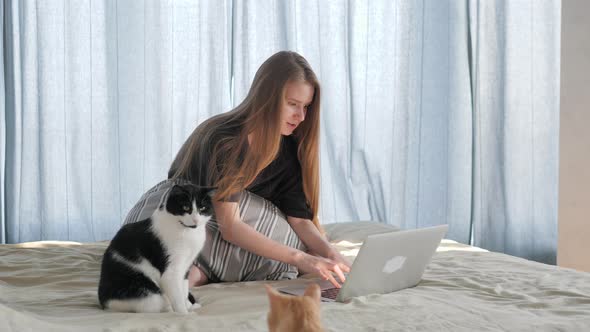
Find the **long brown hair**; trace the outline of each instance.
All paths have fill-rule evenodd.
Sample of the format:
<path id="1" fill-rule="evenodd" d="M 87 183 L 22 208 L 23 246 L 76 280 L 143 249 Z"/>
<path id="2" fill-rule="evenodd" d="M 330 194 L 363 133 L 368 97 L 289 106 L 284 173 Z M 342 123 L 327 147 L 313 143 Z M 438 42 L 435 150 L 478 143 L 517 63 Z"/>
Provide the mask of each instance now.
<path id="1" fill-rule="evenodd" d="M 287 82 L 303 81 L 311 85 L 314 89 L 313 99 L 307 110 L 305 118 L 293 132 L 298 142 L 298 158 L 301 166 L 304 193 L 313 214 L 313 221 L 317 228 L 321 230 L 317 216 L 319 205 L 319 163 L 320 87 L 317 77 L 306 60 L 299 54 L 289 51 L 282 51 L 273 55 L 262 64 L 256 73 L 250 89 L 245 99 L 233 110 L 212 117 L 198 126 L 181 148 L 172 165 L 169 174 L 170 178 L 184 178 L 194 182 L 199 179 L 191 179 L 191 170 L 195 161 L 208 157 L 207 175 L 206 184 L 217 188 L 214 200 L 226 200 L 233 194 L 243 190 L 252 183 L 258 174 L 275 159 L 279 151 L 281 136 L 281 106 L 285 97 L 285 86 Z M 251 135 L 253 145 L 249 144 L 248 135 Z"/>

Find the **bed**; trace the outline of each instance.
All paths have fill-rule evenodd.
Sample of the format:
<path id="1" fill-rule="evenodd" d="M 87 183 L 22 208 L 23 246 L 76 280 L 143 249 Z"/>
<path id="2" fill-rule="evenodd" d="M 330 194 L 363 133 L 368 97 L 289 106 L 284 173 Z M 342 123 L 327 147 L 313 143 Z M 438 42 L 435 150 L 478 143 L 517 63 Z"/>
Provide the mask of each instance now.
<path id="1" fill-rule="evenodd" d="M 326 331 L 590 331 L 590 274 L 534 262 L 465 245 L 448 240 L 443 240 L 420 282 L 416 287 L 385 295 L 372 295 L 356 298 L 348 303 L 322 303 L 322 321 Z M 43 241 L 0 246 L 0 331 L 237 331 L 266 331 L 267 299 L 263 285 L 267 283 L 277 287 L 291 284 L 313 282 L 313 276 L 288 281 L 211 284 L 191 289 L 203 306 L 187 316 L 171 313 L 151 314 L 110 313 L 99 308 L 96 292 L 102 254 L 108 242 L 83 243 Z M 326 225 L 327 236 L 345 256 L 353 260 L 366 235 L 396 230 L 388 225 L 368 222 L 354 222 Z"/>

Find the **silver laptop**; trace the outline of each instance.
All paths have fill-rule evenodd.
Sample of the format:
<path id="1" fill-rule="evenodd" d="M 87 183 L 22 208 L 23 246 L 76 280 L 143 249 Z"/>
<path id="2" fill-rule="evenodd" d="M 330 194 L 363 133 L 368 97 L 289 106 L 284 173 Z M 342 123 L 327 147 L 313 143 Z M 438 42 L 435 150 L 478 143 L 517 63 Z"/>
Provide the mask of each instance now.
<path id="1" fill-rule="evenodd" d="M 344 302 L 354 297 L 377 293 L 381 294 L 390 293 L 417 285 L 421 279 L 425 269 L 435 252 L 448 228 L 447 224 L 433 227 L 393 232 L 368 236 L 361 247 L 348 275 L 345 282 L 340 289 L 336 288 L 328 281 L 323 281 L 319 283 L 322 293 L 322 302 Z M 279 288 L 281 292 L 294 295 L 303 295 L 307 284 L 298 286 Z"/>

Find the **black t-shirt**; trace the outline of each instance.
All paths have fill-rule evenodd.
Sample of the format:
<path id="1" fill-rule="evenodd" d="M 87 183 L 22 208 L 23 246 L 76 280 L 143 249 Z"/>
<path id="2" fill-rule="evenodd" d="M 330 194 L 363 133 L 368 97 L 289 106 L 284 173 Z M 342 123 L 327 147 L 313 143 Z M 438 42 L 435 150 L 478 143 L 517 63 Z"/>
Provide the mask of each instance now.
<path id="1" fill-rule="evenodd" d="M 313 215 L 305 197 L 303 190 L 301 166 L 297 157 L 297 140 L 292 136 L 282 136 L 281 144 L 276 158 L 265 168 L 260 173 L 250 185 L 245 189 L 270 201 L 288 216 L 307 219 L 312 219 Z M 190 172 L 190 180 L 195 184 L 207 186 L 213 186 L 214 184 L 208 182 L 207 172 L 212 146 L 211 142 L 202 142 L 200 149 L 194 154 L 194 158 Z M 224 136 L 228 132 L 224 133 L 218 132 L 208 137 L 212 140 L 217 140 Z M 175 170 L 172 166 L 169 172 L 169 178 L 174 174 Z M 188 153 L 182 147 L 180 153 Z M 230 198 L 229 202 L 235 199 Z"/>
<path id="2" fill-rule="evenodd" d="M 263 169 L 250 186 L 245 189 L 272 202 L 282 211 L 288 216 L 307 219 L 312 219 L 313 215 L 307 201 L 303 190 L 301 168 L 297 155 L 297 142 L 293 136 L 282 136 L 280 149 L 276 159 L 271 162 L 267 167 Z"/>

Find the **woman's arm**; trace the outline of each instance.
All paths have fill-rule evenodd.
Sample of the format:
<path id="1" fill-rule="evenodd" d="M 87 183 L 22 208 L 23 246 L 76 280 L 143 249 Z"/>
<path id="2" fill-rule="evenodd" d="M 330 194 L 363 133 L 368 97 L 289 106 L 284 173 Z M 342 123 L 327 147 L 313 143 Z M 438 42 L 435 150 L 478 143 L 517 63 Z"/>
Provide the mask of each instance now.
<path id="1" fill-rule="evenodd" d="M 296 266 L 302 271 L 310 273 L 315 273 L 330 281 L 336 288 L 341 286 L 333 277 L 332 272 L 336 274 L 343 283 L 345 280 L 340 264 L 327 258 L 315 257 L 299 250 L 274 241 L 258 232 L 250 226 L 242 222 L 239 216 L 238 202 L 218 202 L 212 202 L 223 239 L 257 255 Z"/>
<path id="2" fill-rule="evenodd" d="M 338 263 L 344 272 L 349 272 L 350 263 L 341 256 L 339 252 L 335 249 L 319 231 L 311 220 L 287 216 L 287 219 L 290 225 L 298 236 L 311 251 L 311 252 L 332 260 Z"/>
<path id="3" fill-rule="evenodd" d="M 310 251 L 323 257 L 328 257 L 332 253 L 333 249 L 329 242 L 326 239 L 319 231 L 315 225 L 310 220 L 301 218 L 292 217 L 288 216 L 287 219 L 291 227 L 299 237 L 310 250 Z"/>

